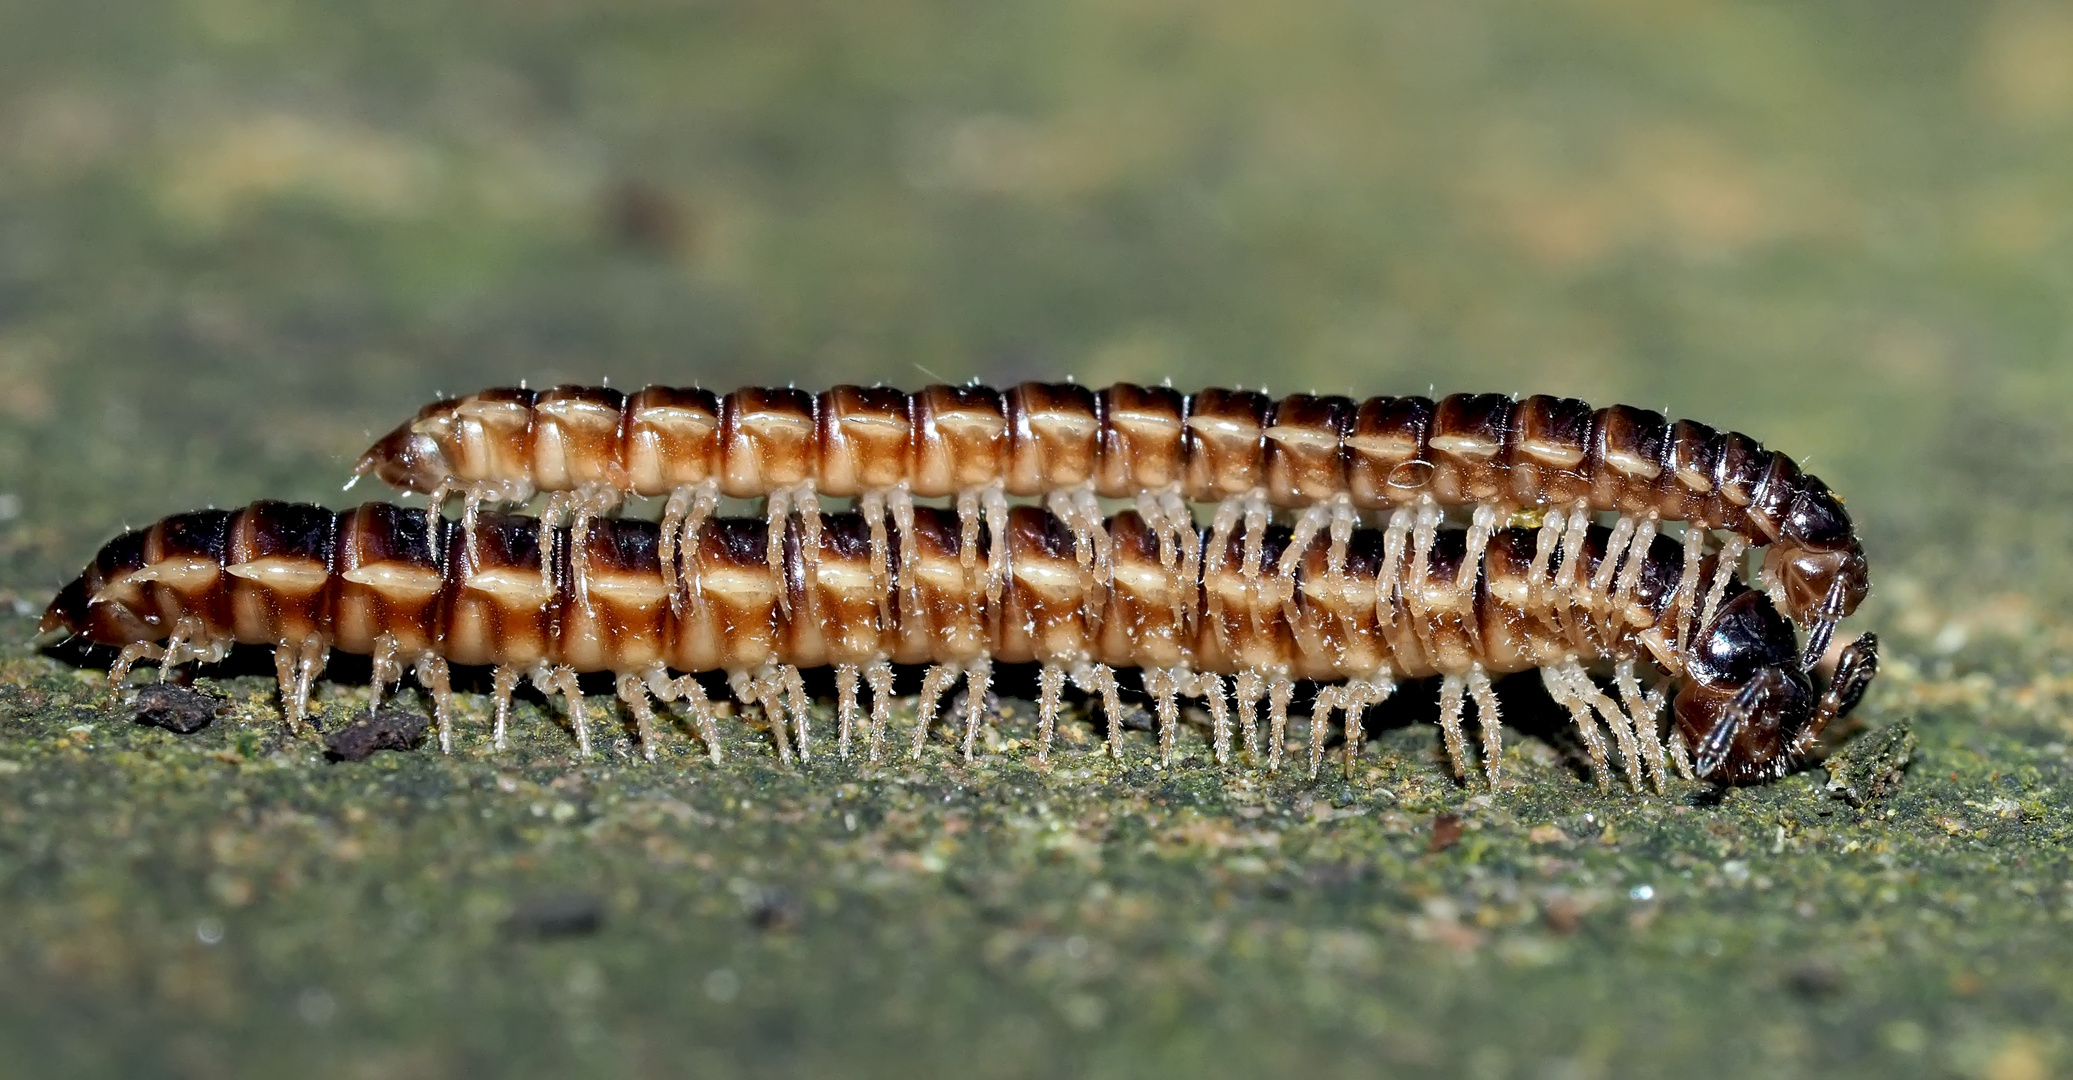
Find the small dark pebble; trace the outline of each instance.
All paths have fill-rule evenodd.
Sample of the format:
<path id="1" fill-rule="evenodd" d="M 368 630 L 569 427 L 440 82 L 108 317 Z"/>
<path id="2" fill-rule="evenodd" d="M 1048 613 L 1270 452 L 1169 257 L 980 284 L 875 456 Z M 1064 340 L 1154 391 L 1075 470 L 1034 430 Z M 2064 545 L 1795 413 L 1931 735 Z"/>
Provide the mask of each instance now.
<path id="1" fill-rule="evenodd" d="M 226 698 L 205 690 L 168 683 L 152 683 L 141 687 L 135 698 L 137 724 L 157 727 L 181 735 L 193 734 L 208 726 L 227 705 Z"/>
<path id="2" fill-rule="evenodd" d="M 1901 784 L 1916 747 L 1916 740 L 1906 719 L 1861 735 L 1823 764 L 1830 777 L 1826 789 L 1831 795 L 1860 810 L 1872 808 L 1886 800 Z"/>
<path id="3" fill-rule="evenodd" d="M 1841 991 L 1843 984 L 1843 973 L 1833 964 L 1823 961 L 1810 961 L 1794 968 L 1787 976 L 1786 982 L 1793 992 L 1804 998 L 1815 999 L 1830 997 Z"/>
<path id="4" fill-rule="evenodd" d="M 545 893 L 526 898 L 515 908 L 505 924 L 507 934 L 513 938 L 545 939 L 589 935 L 601 929 L 604 919 L 604 908 L 601 900 L 595 896 L 583 893 Z"/>
<path id="5" fill-rule="evenodd" d="M 428 719 L 420 714 L 394 709 L 384 709 L 358 718 L 325 739 L 326 757 L 333 762 L 360 761 L 381 750 L 407 751 L 416 749 L 422 741 L 428 726 Z"/>
<path id="6" fill-rule="evenodd" d="M 1457 844 L 1465 830 L 1462 819 L 1452 814 L 1439 814 L 1434 818 L 1428 851 L 1435 853 L 1443 851 Z"/>
<path id="7" fill-rule="evenodd" d="M 764 932 L 787 931 L 797 927 L 802 914 L 798 903 L 788 892 L 780 888 L 767 888 L 762 890 L 749 911 L 750 921 L 755 928 Z"/>

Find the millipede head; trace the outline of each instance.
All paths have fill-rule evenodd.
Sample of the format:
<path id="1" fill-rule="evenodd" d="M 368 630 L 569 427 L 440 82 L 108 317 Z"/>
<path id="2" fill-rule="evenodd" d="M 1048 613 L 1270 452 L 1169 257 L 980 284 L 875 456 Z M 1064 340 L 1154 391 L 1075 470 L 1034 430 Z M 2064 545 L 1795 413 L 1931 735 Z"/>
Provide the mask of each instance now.
<path id="1" fill-rule="evenodd" d="M 1793 628 L 1762 593 L 1745 590 L 1724 603 L 1711 624 L 1702 628 L 1687 658 L 1688 678 L 1673 704 L 1679 734 L 1693 750 L 1695 768 L 1700 776 L 1725 785 L 1772 779 L 1790 769 L 1826 717 L 1821 714 L 1813 684 L 1799 663 L 1799 647 Z"/>
<path id="2" fill-rule="evenodd" d="M 450 419 L 440 411 L 440 406 L 452 403 L 442 402 L 426 408 L 418 416 L 394 429 L 366 451 L 355 465 L 355 476 L 373 474 L 383 482 L 401 490 L 429 493 L 440 488 L 453 477 L 453 468 L 446 456 L 437 433 L 450 425 Z"/>

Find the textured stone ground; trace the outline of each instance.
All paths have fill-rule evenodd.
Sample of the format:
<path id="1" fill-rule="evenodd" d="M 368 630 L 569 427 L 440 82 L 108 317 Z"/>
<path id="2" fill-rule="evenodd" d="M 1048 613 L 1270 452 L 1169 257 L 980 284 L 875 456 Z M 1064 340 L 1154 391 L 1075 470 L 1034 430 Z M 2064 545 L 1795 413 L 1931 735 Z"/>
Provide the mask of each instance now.
<path id="1" fill-rule="evenodd" d="M 1383 4 L 356 4 L 185 3 L 0 6 L 0 914 L 0 1059 L 21 1075 L 1369 1075 L 1381 1070 L 1511 1077 L 1920 1074 L 2030 1080 L 2073 1072 L 2072 625 L 2073 388 L 2073 17 L 2055 5 Z M 1383 717 L 1352 782 L 1213 770 L 1194 736 L 1177 768 L 1103 759 L 1084 721 L 1048 772 L 1030 762 L 1028 708 L 1013 701 L 977 764 L 933 744 L 921 763 L 780 765 L 739 721 L 717 769 L 679 732 L 647 766 L 618 733 L 588 763 L 535 703 L 506 754 L 486 749 L 483 698 L 467 698 L 462 746 L 329 764 L 318 741 L 284 738 L 258 670 L 212 681 L 232 707 L 194 736 L 140 727 L 98 676 L 31 654 L 24 642 L 47 594 L 125 522 L 268 495 L 331 501 L 360 445 L 432 393 L 524 378 L 757 382 L 1052 377 L 1351 391 L 1491 389 L 1630 401 L 1743 429 L 1796 454 L 1848 496 L 1873 556 L 1878 590 L 1856 623 L 1883 635 L 1889 664 L 1837 760 L 1759 790 L 1600 794 L 1579 775 L 1530 692 L 1515 693 L 1504 790 L 1461 789 L 1444 775 L 1426 700 Z M 334 727 L 366 701 L 350 681 L 323 691 Z"/>

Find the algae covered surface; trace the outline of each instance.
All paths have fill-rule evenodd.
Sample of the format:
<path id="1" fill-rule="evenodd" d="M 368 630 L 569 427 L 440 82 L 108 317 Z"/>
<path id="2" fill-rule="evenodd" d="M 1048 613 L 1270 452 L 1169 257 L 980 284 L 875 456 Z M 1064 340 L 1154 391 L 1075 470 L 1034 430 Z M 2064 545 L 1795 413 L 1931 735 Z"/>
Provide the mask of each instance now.
<path id="1" fill-rule="evenodd" d="M 0 5 L 0 1073 L 26 1076 L 987 1075 L 1940 1075 L 2029 1080 L 2073 1073 L 2073 616 L 2073 11 L 2053 4 L 1463 3 L 279 3 Z M 1846 630 L 1881 634 L 1887 666 L 1832 758 L 1764 788 L 1598 791 L 1530 680 L 1507 683 L 1506 782 L 1494 793 L 1447 776 L 1426 690 L 1377 713 L 1353 778 L 1216 769 L 1196 728 L 1166 769 L 1140 729 L 1116 763 L 1078 715 L 1048 768 L 1034 763 L 1031 708 L 1010 689 L 971 764 L 947 740 L 876 765 L 834 758 L 825 708 L 813 761 L 791 768 L 737 715 L 717 767 L 676 727 L 651 765 L 613 724 L 584 761 L 555 709 L 523 700 L 510 749 L 489 748 L 486 697 L 464 695 L 457 744 L 338 762 L 281 728 L 264 659 L 203 677 L 229 704 L 194 735 L 140 726 L 124 693 L 27 645 L 41 604 L 110 535 L 169 512 L 275 496 L 331 503 L 363 444 L 434 394 L 510 382 L 1007 382 L 1068 376 L 1356 393 L 1495 390 L 1627 401 L 1740 429 L 1793 453 L 1847 497 L 1873 561 L 1875 594 Z M 333 732 L 368 704 L 346 663 L 318 709 Z"/>

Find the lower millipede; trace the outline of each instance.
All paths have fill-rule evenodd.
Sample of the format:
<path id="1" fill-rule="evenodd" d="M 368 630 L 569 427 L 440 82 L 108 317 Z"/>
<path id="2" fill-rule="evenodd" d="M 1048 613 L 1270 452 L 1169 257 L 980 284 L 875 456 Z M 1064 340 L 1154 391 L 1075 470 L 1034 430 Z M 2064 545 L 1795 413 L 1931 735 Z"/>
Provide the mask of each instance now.
<path id="1" fill-rule="evenodd" d="M 965 681 L 962 750 L 971 757 L 996 664 L 1039 664 L 1039 761 L 1047 759 L 1068 681 L 1102 703 L 1111 755 L 1122 756 L 1118 668 L 1136 668 L 1156 716 L 1161 762 L 1171 762 L 1182 698 L 1202 700 L 1219 764 L 1242 751 L 1270 769 L 1279 766 L 1298 680 L 1320 683 L 1308 724 L 1310 774 L 1318 773 L 1335 713 L 1343 718 L 1346 769 L 1360 751 L 1360 716 L 1407 680 L 1440 676 L 1440 728 L 1456 776 L 1473 771 L 1463 719 L 1474 704 L 1484 777 L 1496 785 L 1501 745 L 1493 676 L 1537 667 L 1552 699 L 1570 712 L 1602 789 L 1612 776 L 1604 724 L 1630 784 L 1665 788 L 1667 767 L 1727 784 L 1772 779 L 1804 759 L 1825 727 L 1854 708 L 1876 669 L 1876 640 L 1860 637 L 1825 681 L 1804 658 L 1792 624 L 1739 578 L 1734 558 L 1649 532 L 1596 526 L 1581 509 L 1483 533 L 1449 526 L 1431 505 L 1396 510 L 1380 530 L 1349 523 L 1181 529 L 1127 511 L 1095 522 L 1068 522 L 1042 507 L 1014 506 L 983 535 L 955 510 L 914 504 L 865 512 L 787 514 L 772 560 L 766 519 L 711 517 L 681 536 L 650 521 L 604 518 L 577 529 L 495 512 L 476 513 L 470 525 L 377 502 L 346 511 L 262 501 L 240 510 L 179 514 L 113 540 L 52 602 L 40 627 L 48 642 L 72 636 L 121 650 L 111 669 L 117 682 L 141 659 L 171 667 L 222 659 L 234 643 L 273 647 L 287 725 L 300 730 L 314 681 L 334 651 L 371 656 L 378 696 L 411 668 L 432 697 L 442 748 L 452 749 L 450 666 L 493 667 L 496 746 L 504 745 L 511 694 L 523 679 L 564 698 L 581 754 L 591 751 L 580 673 L 612 672 L 649 760 L 656 751 L 653 699 L 684 702 L 708 754 L 718 760 L 717 715 L 699 674 L 721 671 L 737 699 L 761 707 L 780 757 L 811 757 L 815 742 L 802 668 L 834 669 L 838 754 L 885 752 L 895 665 L 926 665 L 909 753 L 919 755 L 947 691 Z M 1673 733 L 1665 745 L 1660 713 L 1669 700 Z M 1610 673 L 1610 692 L 1586 668 Z"/>

